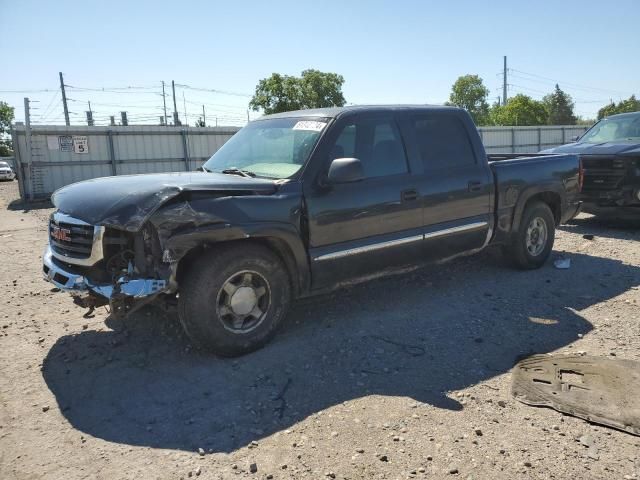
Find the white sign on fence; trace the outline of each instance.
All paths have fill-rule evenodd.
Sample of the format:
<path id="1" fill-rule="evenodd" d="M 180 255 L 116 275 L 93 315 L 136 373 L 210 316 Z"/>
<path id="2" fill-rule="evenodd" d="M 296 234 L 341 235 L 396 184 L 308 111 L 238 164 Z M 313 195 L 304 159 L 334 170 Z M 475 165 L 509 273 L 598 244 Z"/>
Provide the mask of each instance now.
<path id="1" fill-rule="evenodd" d="M 49 150 L 58 150 L 60 149 L 59 140 L 57 136 L 47 136 L 47 146 Z"/>
<path id="2" fill-rule="evenodd" d="M 74 153 L 79 154 L 89 154 L 88 140 L 88 136 L 73 136 L 73 147 Z"/>
<path id="3" fill-rule="evenodd" d="M 65 152 L 72 152 L 73 150 L 73 137 L 71 136 L 58 136 L 59 148 L 60 151 Z"/>

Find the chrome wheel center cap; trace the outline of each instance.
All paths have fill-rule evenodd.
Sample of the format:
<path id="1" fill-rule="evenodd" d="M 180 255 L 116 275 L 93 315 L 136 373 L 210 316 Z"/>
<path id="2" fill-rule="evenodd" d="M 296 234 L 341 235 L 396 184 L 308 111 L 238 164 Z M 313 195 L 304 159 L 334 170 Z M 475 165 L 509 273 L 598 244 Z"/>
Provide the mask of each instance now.
<path id="1" fill-rule="evenodd" d="M 538 230 L 536 229 L 534 229 L 531 233 L 531 237 L 532 243 L 537 244 L 539 240 L 540 234 Z"/>
<path id="2" fill-rule="evenodd" d="M 230 304 L 231 308 L 236 315 L 247 315 L 257 306 L 257 298 L 255 290 L 251 287 L 239 287 L 233 294 L 230 300 Z"/>

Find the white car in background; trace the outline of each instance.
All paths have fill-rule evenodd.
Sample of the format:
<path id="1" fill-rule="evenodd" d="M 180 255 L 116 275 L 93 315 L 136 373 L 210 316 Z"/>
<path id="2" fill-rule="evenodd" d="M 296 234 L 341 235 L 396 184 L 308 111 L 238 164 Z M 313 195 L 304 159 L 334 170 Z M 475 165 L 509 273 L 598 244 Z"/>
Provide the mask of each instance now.
<path id="1" fill-rule="evenodd" d="M 11 181 L 15 178 L 16 174 L 15 173 L 7 162 L 0 162 L 0 180 L 7 180 Z"/>

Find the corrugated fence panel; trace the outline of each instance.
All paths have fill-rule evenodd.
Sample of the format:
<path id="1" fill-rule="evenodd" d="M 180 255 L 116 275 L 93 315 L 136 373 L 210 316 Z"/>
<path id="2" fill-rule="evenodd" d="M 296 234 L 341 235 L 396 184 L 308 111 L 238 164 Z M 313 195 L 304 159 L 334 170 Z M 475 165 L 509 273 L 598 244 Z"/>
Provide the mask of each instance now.
<path id="1" fill-rule="evenodd" d="M 20 170 L 19 178 L 22 197 L 28 200 L 49 197 L 52 192 L 61 187 L 78 181 L 105 176 L 194 170 L 220 148 L 239 129 L 234 127 L 194 128 L 182 128 L 150 126 L 109 127 L 67 126 L 35 126 L 30 129 L 31 140 L 28 148 L 25 125 L 16 125 L 12 133 L 17 148 L 16 163 Z"/>
<path id="2" fill-rule="evenodd" d="M 488 153 L 535 153 L 542 150 L 568 143 L 576 136 L 578 136 L 585 132 L 588 127 L 584 126 L 540 126 L 512 127 L 509 126 L 505 127 L 479 127 L 485 148 Z"/>
<path id="3" fill-rule="evenodd" d="M 31 141 L 28 149 L 24 125 L 16 125 L 12 133 L 16 147 L 16 168 L 19 172 L 20 189 L 22 197 L 28 200 L 47 197 L 58 188 L 79 181 L 103 176 L 195 170 L 239 130 L 234 127 L 183 128 L 152 126 L 105 127 L 73 126 L 37 126 L 31 128 Z M 567 143 L 574 137 L 583 133 L 587 127 L 577 126 L 545 126 L 541 127 L 480 127 L 479 131 L 488 153 L 530 153 Z"/>

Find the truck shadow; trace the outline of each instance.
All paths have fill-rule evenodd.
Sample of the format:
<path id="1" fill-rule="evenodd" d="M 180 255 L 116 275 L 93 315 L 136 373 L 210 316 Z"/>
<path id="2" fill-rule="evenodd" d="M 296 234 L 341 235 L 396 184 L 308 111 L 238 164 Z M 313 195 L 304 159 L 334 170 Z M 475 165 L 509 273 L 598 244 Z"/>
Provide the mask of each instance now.
<path id="1" fill-rule="evenodd" d="M 640 282 L 640 269 L 611 259 L 572 254 L 572 270 L 557 270 L 548 265 L 538 271 L 520 272 L 503 267 L 492 252 L 345 289 L 338 293 L 297 301 L 280 335 L 262 350 L 238 359 L 223 359 L 190 350 L 175 316 L 149 307 L 124 322 L 106 321 L 113 330 L 84 332 L 61 338 L 49 351 L 43 366 L 43 376 L 66 419 L 81 432 L 113 442 L 158 448 L 228 452 L 292 426 L 314 414 L 340 403 L 369 395 L 402 396 L 443 409 L 460 410 L 464 407 L 447 394 L 509 372 L 516 360 L 523 355 L 553 351 L 568 346 L 593 326 L 576 312 L 623 293 Z M 367 422 L 366 410 L 360 416 Z"/>
<path id="2" fill-rule="evenodd" d="M 640 240 L 640 218 L 635 219 L 627 218 L 623 219 L 601 218 L 594 216 L 581 216 L 571 220 L 566 224 L 557 227 L 562 231 L 584 235 L 592 235 L 596 237 L 629 240 Z"/>

